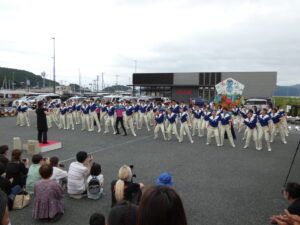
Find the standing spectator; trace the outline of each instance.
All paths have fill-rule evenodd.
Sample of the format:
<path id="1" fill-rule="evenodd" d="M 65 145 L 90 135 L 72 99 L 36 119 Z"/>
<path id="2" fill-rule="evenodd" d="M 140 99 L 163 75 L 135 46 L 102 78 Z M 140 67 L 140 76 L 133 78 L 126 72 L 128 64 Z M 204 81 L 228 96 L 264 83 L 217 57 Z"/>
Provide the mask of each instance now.
<path id="1" fill-rule="evenodd" d="M 186 217 L 183 205 L 181 200 L 177 193 L 171 188 L 164 186 L 153 186 L 146 191 L 143 195 L 141 201 L 138 212 L 137 224 L 140 225 L 187 225 Z"/>
<path id="2" fill-rule="evenodd" d="M 9 179 L 13 178 L 12 186 L 13 185 L 14 186 L 18 185 L 22 187 L 24 187 L 26 183 L 26 179 L 28 171 L 28 169 L 30 165 L 30 163 L 28 159 L 21 160 L 22 151 L 20 150 L 13 150 L 11 156 L 11 161 L 7 164 L 6 173 L 6 178 Z"/>
<path id="3" fill-rule="evenodd" d="M 117 181 L 113 181 L 111 185 L 112 199 L 112 207 L 119 201 L 126 200 L 130 202 L 139 203 L 141 194 L 141 189 L 145 188 L 144 187 L 144 184 L 140 183 L 133 183 L 132 180 L 132 173 L 131 168 L 126 165 L 124 165 L 119 169 L 119 173 L 118 175 L 119 179 Z"/>
<path id="4" fill-rule="evenodd" d="M 48 221 L 55 222 L 59 220 L 62 216 L 64 212 L 64 207 L 62 201 L 63 195 L 64 197 L 64 192 L 61 186 L 57 182 L 50 179 L 53 172 L 53 169 L 51 165 L 46 164 L 41 166 L 39 170 L 42 180 L 35 183 L 34 190 L 34 201 L 32 215 L 33 219 L 40 219 Z"/>
<path id="5" fill-rule="evenodd" d="M 105 225 L 105 218 L 103 214 L 98 213 L 94 213 L 90 218 L 89 223 L 89 225 Z"/>
<path id="6" fill-rule="evenodd" d="M 86 180 L 90 172 L 91 166 L 91 161 L 93 160 L 92 156 L 87 156 L 89 155 L 85 152 L 81 151 L 77 153 L 76 157 L 77 161 L 70 164 L 68 175 L 68 193 L 71 197 L 79 199 L 83 197 L 84 193 L 85 195 L 87 191 L 86 189 L 87 185 Z"/>
<path id="7" fill-rule="evenodd" d="M 101 175 L 102 170 L 101 169 L 101 165 L 97 163 L 93 163 L 92 167 L 91 168 L 90 175 L 87 180 L 88 186 L 87 192 L 88 198 L 96 200 L 100 198 L 102 196 L 103 192 L 103 188 L 104 178 L 102 173 Z"/>
<path id="8" fill-rule="evenodd" d="M 9 161 L 7 157 L 7 153 L 9 148 L 8 147 L 7 145 L 3 145 L 1 146 L 0 147 L 0 162 L 3 163 L 5 170 L 7 166 L 7 165 Z"/>
<path id="9" fill-rule="evenodd" d="M 39 101 L 38 103 L 38 107 L 36 110 L 37 117 L 37 121 L 38 139 L 39 143 L 47 144 L 47 132 L 48 130 L 46 114 L 47 116 L 49 113 L 45 107 L 44 109 L 44 103 L 43 101 Z"/>
<path id="10" fill-rule="evenodd" d="M 3 225 L 8 225 L 10 224 L 9 213 L 7 203 L 7 197 L 0 189 L 0 224 Z"/>
<path id="11" fill-rule="evenodd" d="M 39 171 L 41 165 L 44 161 L 42 155 L 38 154 L 32 156 L 32 163 L 30 167 L 29 168 L 26 181 L 26 190 L 29 194 L 33 194 L 34 192 L 34 188 L 35 182 L 39 181 L 41 178 Z"/>
<path id="12" fill-rule="evenodd" d="M 64 168 L 64 165 L 60 164 L 59 163 L 59 158 L 57 157 L 51 157 L 50 160 L 50 164 L 53 168 L 53 173 L 51 177 L 52 180 L 56 180 L 57 183 L 61 184 L 61 186 L 63 186 L 67 184 L 67 179 L 68 175 L 67 171 L 66 171 L 61 168 Z"/>
<path id="13" fill-rule="evenodd" d="M 127 201 L 122 201 L 118 203 L 117 203 L 115 207 L 112 208 L 109 214 L 108 219 L 107 225 L 121 225 L 119 224 L 126 225 L 136 225 L 137 213 L 138 209 L 137 206 Z"/>

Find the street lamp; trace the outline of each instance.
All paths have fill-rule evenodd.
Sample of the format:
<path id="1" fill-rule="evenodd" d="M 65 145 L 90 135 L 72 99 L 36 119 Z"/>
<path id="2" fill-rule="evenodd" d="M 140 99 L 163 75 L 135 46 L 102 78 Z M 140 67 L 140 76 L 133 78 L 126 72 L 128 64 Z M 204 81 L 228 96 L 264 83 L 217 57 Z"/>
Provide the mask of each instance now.
<path id="1" fill-rule="evenodd" d="M 53 87 L 53 91 L 55 95 L 56 92 L 56 83 L 55 68 L 55 37 L 52 37 L 53 41 L 53 80 L 54 82 Z"/>

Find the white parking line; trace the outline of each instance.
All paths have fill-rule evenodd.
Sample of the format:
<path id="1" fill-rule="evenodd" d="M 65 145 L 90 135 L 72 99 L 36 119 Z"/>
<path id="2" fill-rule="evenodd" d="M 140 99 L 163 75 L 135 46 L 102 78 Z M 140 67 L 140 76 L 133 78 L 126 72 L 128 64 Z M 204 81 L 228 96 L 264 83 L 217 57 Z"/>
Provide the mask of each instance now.
<path id="1" fill-rule="evenodd" d="M 144 136 L 139 138 L 131 139 L 133 140 L 128 140 L 128 141 L 117 144 L 102 148 L 98 150 L 92 152 L 88 152 L 88 154 L 94 154 L 100 152 L 102 152 L 106 150 L 122 146 L 128 144 L 134 143 L 148 138 L 154 136 L 152 135 L 147 135 L 149 136 Z M 60 161 L 61 163 L 73 160 L 77 159 L 75 158 L 77 157 L 73 157 Z"/>

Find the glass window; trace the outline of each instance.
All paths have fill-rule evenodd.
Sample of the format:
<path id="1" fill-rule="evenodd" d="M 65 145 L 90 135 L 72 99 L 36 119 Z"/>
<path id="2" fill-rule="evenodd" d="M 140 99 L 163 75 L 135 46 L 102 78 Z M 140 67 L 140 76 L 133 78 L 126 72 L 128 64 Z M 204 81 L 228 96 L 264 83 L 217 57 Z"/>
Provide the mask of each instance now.
<path id="1" fill-rule="evenodd" d="M 207 86 L 204 90 L 204 97 L 205 99 L 209 99 L 210 95 L 209 94 L 209 89 Z"/>

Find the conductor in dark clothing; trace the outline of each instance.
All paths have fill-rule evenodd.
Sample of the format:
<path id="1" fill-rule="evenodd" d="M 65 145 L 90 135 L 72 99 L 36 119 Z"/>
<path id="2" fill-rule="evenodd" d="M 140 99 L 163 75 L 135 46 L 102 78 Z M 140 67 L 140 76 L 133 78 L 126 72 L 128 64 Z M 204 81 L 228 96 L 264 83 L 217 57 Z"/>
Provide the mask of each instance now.
<path id="1" fill-rule="evenodd" d="M 38 104 L 38 108 L 36 109 L 37 119 L 38 138 L 39 143 L 47 144 L 47 131 L 48 131 L 46 115 L 50 113 L 42 106 L 44 106 L 44 102 L 43 101 L 39 101 Z"/>

